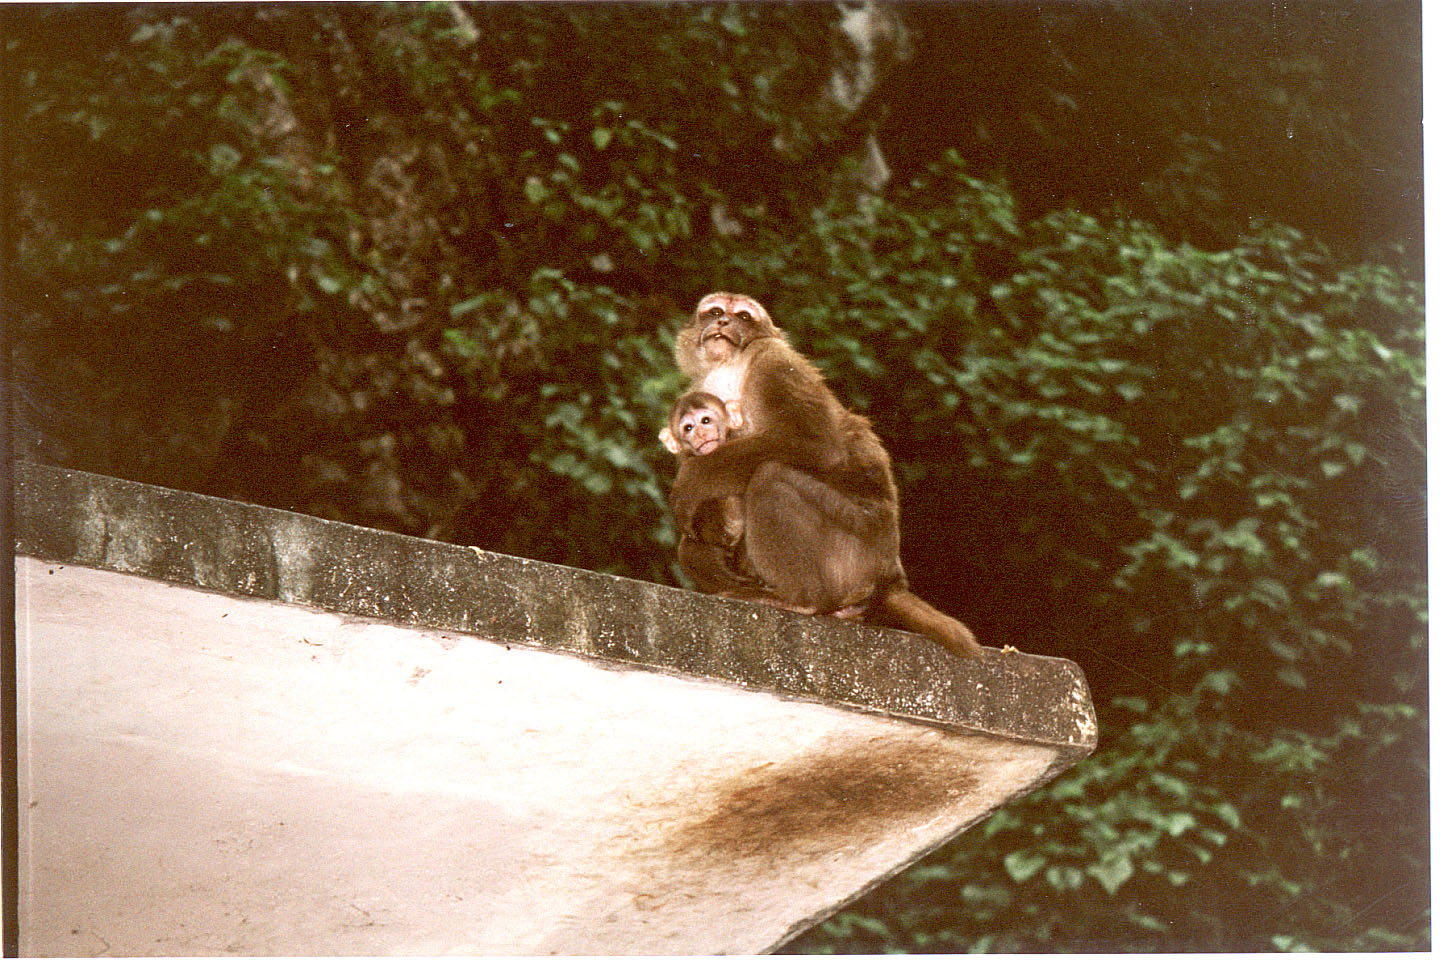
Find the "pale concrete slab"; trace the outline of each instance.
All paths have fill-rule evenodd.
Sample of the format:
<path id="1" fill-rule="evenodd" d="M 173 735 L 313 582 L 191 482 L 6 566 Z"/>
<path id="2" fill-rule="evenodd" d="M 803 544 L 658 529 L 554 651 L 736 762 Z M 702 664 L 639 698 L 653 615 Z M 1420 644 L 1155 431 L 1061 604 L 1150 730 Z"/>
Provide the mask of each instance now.
<path id="1" fill-rule="evenodd" d="M 22 952 L 30 955 L 721 953 L 761 952 L 1046 776 L 1057 750 L 774 695 L 435 630 L 404 628 L 268 601 L 231 597 L 113 572 L 20 557 L 17 562 L 21 704 Z"/>
<path id="2" fill-rule="evenodd" d="M 1030 791 L 1094 750 L 1097 729 L 1083 673 L 1069 661 L 992 650 L 962 661 L 917 635 L 728 601 L 666 587 L 69 470 L 22 463 L 15 466 L 21 770 L 21 950 L 36 955 L 713 953 L 768 951 L 931 850 L 1012 797 Z"/>

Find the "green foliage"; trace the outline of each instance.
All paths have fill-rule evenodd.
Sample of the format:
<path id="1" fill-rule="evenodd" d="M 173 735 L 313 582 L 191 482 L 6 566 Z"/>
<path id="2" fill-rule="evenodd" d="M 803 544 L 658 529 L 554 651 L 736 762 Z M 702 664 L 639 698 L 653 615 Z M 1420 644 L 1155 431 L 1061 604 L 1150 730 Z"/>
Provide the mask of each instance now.
<path id="1" fill-rule="evenodd" d="M 663 497 L 674 464 L 654 438 L 678 389 L 669 333 L 700 292 L 720 287 L 754 292 L 887 442 L 903 486 L 907 567 L 918 591 L 962 613 L 985 638 L 1080 661 L 1101 709 L 1102 750 L 1044 790 L 1015 803 L 800 941 L 813 951 L 1414 949 L 1428 947 L 1425 621 L 1422 290 L 1392 266 L 1350 262 L 1284 225 L 1234 226 L 1242 118 L 1283 113 L 1312 133 L 1350 144 L 1333 103 L 1303 124 L 1335 71 L 1305 58 L 1267 64 L 1254 84 L 1227 79 L 1250 106 L 1208 132 L 1176 128 L 1176 89 L 1137 105 L 1179 150 L 1159 157 L 1151 223 L 1126 212 L 1036 208 L 1037 187 L 980 176 L 952 149 L 873 196 L 852 197 L 846 152 L 874 123 L 838 124 L 821 106 L 836 10 L 822 5 L 555 7 L 429 3 L 354 7 L 28 8 L 7 40 L 17 160 L 11 282 L 17 367 L 61 415 L 40 419 L 29 453 L 78 466 L 634 576 L 672 580 L 673 535 Z M 1104 43 L 1079 43 L 1073 23 L 1056 33 L 1079 52 L 1077 88 L 1032 82 L 1025 102 L 1079 100 L 1083 112 L 1028 116 L 1037 143 L 1075 145 L 1098 103 L 1133 103 L 1111 88 Z M 938 8 L 909 14 L 937 37 Z"/>
<path id="2" fill-rule="evenodd" d="M 670 300 L 637 305 L 633 288 L 704 248 L 694 235 L 716 193 L 704 176 L 742 152 L 749 177 L 784 171 L 782 156 L 755 157 L 748 144 L 803 130 L 806 116 L 779 110 L 777 99 L 816 82 L 795 50 L 807 24 L 831 12 L 788 18 L 766 8 L 495 10 L 434 3 L 369 7 L 357 16 L 280 7 L 197 15 L 192 11 L 106 15 L 111 44 L 64 62 L 51 54 L 94 26 L 80 10 L 36 10 L 34 42 L 12 42 L 25 117 L 21 150 L 31 168 L 73 172 L 26 182 L 36 217 L 55 220 L 20 241 L 22 365 L 41 381 L 65 385 L 51 403 L 126 407 L 110 444 L 51 429 L 35 453 L 128 475 L 616 572 L 667 578 L 673 541 L 657 471 L 673 468 L 653 438 L 680 380 L 656 335 L 679 315 Z M 265 468 L 185 478 L 173 456 L 128 453 L 179 448 L 175 434 L 212 433 L 215 420 L 230 425 L 227 455 Z M 147 422 L 178 378 L 209 408 L 199 425 Z M 645 27 L 674 34 L 642 66 L 614 37 Z M 594 69 L 580 82 L 546 65 L 562 54 Z M 719 66 L 695 78 L 692 57 L 707 50 Z M 114 365 L 117 349 L 156 359 Z M 216 357 L 194 382 L 196 350 Z M 714 114 L 677 109 L 697 99 L 717 108 Z M 635 522 L 613 524 L 616 502 Z"/>
<path id="3" fill-rule="evenodd" d="M 806 319 L 858 332 L 868 316 L 884 316 L 889 337 L 813 337 L 816 346 L 842 354 L 847 396 L 881 394 L 887 373 L 910 367 L 895 419 L 951 434 L 950 442 L 900 459 L 910 479 L 965 488 L 967 473 L 986 473 L 985 493 L 1008 497 L 1004 528 L 1023 533 L 976 565 L 976 577 L 1050 590 L 1040 621 L 1067 638 L 1101 696 L 1102 751 L 1049 788 L 1010 807 L 857 908 L 885 928 L 848 926 L 845 914 L 802 941 L 803 948 L 832 939 L 846 951 L 977 948 L 1013 952 L 1122 946 L 1138 949 L 1388 949 L 1429 937 L 1424 912 L 1392 914 L 1394 927 L 1365 916 L 1374 903 L 1330 896 L 1337 882 L 1375 891 L 1425 889 L 1426 824 L 1405 812 L 1404 796 L 1424 796 L 1425 588 L 1416 505 L 1424 470 L 1421 290 L 1386 268 L 1343 268 L 1291 230 L 1268 227 L 1229 251 L 1208 252 L 1167 241 L 1145 223 L 1056 214 L 1016 231 L 1004 205 L 973 196 L 998 190 L 950 170 L 937 177 L 958 199 L 939 206 L 933 181 L 853 219 L 827 218 L 825 281 L 846 293 L 839 303 L 802 291 L 797 299 L 821 304 Z M 985 289 L 974 268 L 989 237 L 1014 245 L 1013 274 Z M 1356 778 L 1353 763 L 1391 779 Z M 1030 621 L 998 635 L 1035 635 Z"/>
<path id="4" fill-rule="evenodd" d="M 1282 219 L 1351 257 L 1393 258 L 1395 237 L 1421 237 L 1420 125 L 1396 119 L 1420 115 L 1420 3 L 1372 5 L 1326 1 L 1279 7 L 1101 1 L 1087 4 L 1045 3 L 1022 8 L 996 3 L 928 4 L 912 9 L 918 69 L 899 71 L 887 81 L 884 140 L 897 172 L 906 178 L 953 145 L 983 174 L 1005 173 L 1022 208 L 1034 213 L 1064 206 L 1099 214 L 1120 207 L 1164 227 L 1166 234 L 1217 249 L 1230 247 L 1254 217 Z M 1004 51 L 1004 56 L 957 57 L 955 50 Z"/>

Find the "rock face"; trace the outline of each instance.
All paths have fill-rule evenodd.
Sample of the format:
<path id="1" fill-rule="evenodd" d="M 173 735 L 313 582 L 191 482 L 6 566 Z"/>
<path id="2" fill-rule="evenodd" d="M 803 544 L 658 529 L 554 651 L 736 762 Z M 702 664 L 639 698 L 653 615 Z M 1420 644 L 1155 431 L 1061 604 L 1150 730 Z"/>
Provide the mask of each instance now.
<path id="1" fill-rule="evenodd" d="M 829 100 L 845 122 L 865 111 L 871 97 L 883 76 L 912 57 L 913 52 L 902 17 L 894 7 L 868 2 L 844 8 L 837 29 L 846 42 L 837 45 L 839 51 L 832 69 Z M 857 180 L 866 191 L 877 194 L 890 179 L 890 169 L 871 121 L 858 155 Z"/>
<path id="2" fill-rule="evenodd" d="M 990 650 L 981 660 L 956 660 L 922 637 L 782 611 L 104 477 L 22 464 L 17 475 L 21 684 L 22 951 L 35 954 L 369 953 L 751 953 L 772 949 L 1010 800 L 1052 779 L 1095 747 L 1095 720 L 1083 674 L 1067 661 Z"/>

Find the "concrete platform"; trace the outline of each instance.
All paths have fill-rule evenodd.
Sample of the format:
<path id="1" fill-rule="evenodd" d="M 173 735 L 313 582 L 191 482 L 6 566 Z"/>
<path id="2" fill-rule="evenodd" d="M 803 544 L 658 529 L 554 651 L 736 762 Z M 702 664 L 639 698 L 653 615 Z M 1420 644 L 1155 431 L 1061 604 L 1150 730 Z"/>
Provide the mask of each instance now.
<path id="1" fill-rule="evenodd" d="M 1017 796 L 1052 778 L 1094 748 L 1096 729 L 1083 675 L 1067 661 L 994 651 L 979 662 L 958 662 L 921 637 L 764 608 L 86 474 L 22 465 L 17 474 L 21 841 L 21 952 L 32 955 L 755 953 L 772 949 Z"/>

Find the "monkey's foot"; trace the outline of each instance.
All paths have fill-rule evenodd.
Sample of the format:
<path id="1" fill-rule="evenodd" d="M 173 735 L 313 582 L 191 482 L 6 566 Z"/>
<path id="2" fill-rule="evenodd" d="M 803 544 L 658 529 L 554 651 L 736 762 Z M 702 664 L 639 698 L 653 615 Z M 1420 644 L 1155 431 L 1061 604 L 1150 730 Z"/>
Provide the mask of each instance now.
<path id="1" fill-rule="evenodd" d="M 815 615 L 819 613 L 819 607 L 812 605 L 801 605 L 788 602 L 768 594 L 746 598 L 766 605 L 791 612 L 809 615 Z"/>
<path id="2" fill-rule="evenodd" d="M 484 557 L 484 551 L 477 546 L 471 545 L 466 548 L 475 553 L 477 557 Z"/>
<path id="3" fill-rule="evenodd" d="M 1006 654 L 1017 653 L 1021 652 L 1017 648 L 1011 645 L 1007 644 L 1002 647 L 1001 652 Z"/>

